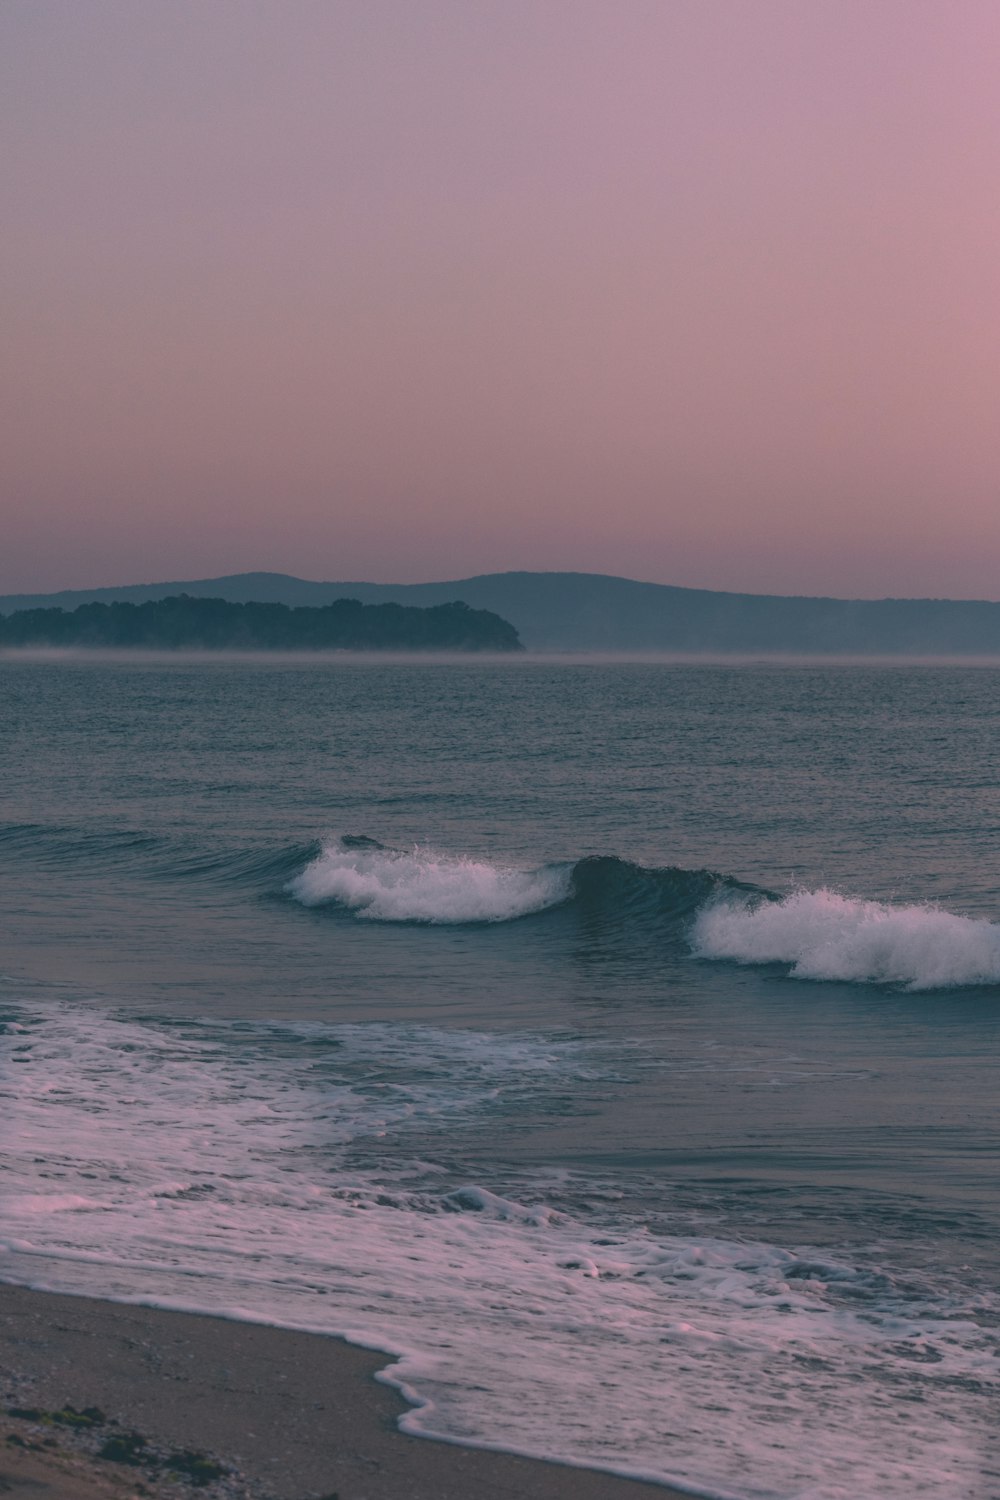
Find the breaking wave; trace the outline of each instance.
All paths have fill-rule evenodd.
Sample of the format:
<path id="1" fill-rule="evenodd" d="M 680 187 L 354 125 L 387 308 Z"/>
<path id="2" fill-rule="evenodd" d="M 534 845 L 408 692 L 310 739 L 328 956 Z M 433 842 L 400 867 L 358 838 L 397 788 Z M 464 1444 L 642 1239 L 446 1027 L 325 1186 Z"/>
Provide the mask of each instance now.
<path id="1" fill-rule="evenodd" d="M 747 964 L 786 964 L 797 979 L 897 985 L 914 991 L 1000 984 L 1000 925 L 951 913 L 927 904 L 897 905 L 855 898 L 826 889 L 797 891 L 784 896 L 712 871 L 645 867 L 613 857 L 588 857 L 575 862 L 554 862 L 530 869 L 418 847 L 406 851 L 388 848 L 366 837 L 345 837 L 327 844 L 285 888 L 295 900 L 308 907 L 331 906 L 372 921 L 435 924 L 501 923 L 565 907 L 631 943 L 643 937 L 660 944 L 664 952 L 679 946 L 699 958 Z"/>
<path id="2" fill-rule="evenodd" d="M 348 837 L 326 847 L 286 889 L 306 907 L 334 903 L 374 920 L 437 923 L 501 922 L 536 912 L 565 901 L 571 890 L 572 865 L 553 864 L 530 870 L 417 849 L 408 852 L 387 849 L 371 840 Z"/>
<path id="3" fill-rule="evenodd" d="M 368 838 L 348 836 L 328 844 L 285 889 L 304 906 L 335 905 L 372 920 L 440 924 L 499 923 L 530 915 L 573 901 L 591 916 L 608 918 L 621 923 L 647 919 L 661 930 L 663 921 L 675 924 L 693 915 L 702 903 L 723 892 L 761 894 L 758 888 L 705 871 L 692 871 L 673 868 L 649 869 L 612 857 L 590 857 L 574 862 L 554 862 L 530 869 L 418 847 L 407 851 L 388 848 Z"/>
<path id="4" fill-rule="evenodd" d="M 696 915 L 691 938 L 694 951 L 700 957 L 749 964 L 790 963 L 792 976 L 803 979 L 904 985 L 910 991 L 1000 984 L 1000 925 L 947 912 L 929 905 L 893 905 L 851 898 L 826 889 L 797 891 L 781 900 L 730 899 L 710 903 Z"/>

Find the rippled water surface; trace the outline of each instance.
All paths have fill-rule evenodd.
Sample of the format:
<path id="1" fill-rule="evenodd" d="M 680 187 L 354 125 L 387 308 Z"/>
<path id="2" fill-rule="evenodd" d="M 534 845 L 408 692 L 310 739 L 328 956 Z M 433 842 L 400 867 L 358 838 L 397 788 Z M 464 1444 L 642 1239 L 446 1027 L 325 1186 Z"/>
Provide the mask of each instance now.
<path id="1" fill-rule="evenodd" d="M 3 899 L 0 1274 L 15 1280 L 341 1332 L 397 1355 L 389 1373 L 413 1396 L 412 1429 L 668 1479 L 719 1497 L 998 1497 L 998 1147 L 995 1062 L 1000 1038 L 999 671 L 979 667 L 558 662 L 6 660 L 0 663 L 0 890 Z"/>

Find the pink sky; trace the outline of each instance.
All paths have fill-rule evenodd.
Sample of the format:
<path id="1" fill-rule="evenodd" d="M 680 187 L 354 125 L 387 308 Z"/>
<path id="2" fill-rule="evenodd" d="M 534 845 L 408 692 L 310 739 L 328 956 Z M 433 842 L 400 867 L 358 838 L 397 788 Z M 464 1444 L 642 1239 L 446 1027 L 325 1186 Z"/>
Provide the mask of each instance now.
<path id="1" fill-rule="evenodd" d="M 593 570 L 703 587 L 776 592 L 1000 597 L 1000 5 L 992 0 L 127 0 L 6 0 L 0 9 L 3 265 L 0 593 L 272 569 L 314 577 L 409 581 L 515 568 Z"/>

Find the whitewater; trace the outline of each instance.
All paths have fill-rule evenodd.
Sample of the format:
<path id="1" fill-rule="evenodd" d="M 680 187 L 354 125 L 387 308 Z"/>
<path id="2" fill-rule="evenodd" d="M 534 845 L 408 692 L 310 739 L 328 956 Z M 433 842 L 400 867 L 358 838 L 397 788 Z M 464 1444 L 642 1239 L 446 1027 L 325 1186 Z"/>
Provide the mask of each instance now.
<path id="1" fill-rule="evenodd" d="M 1000 1309 L 988 1296 L 956 1298 L 927 1277 L 915 1283 L 811 1249 L 651 1231 L 643 1215 L 607 1214 L 616 1184 L 592 1176 L 563 1183 L 524 1179 L 518 1200 L 456 1177 L 444 1165 L 401 1156 L 375 1173 L 358 1165 L 349 1150 L 392 1131 L 399 1145 L 429 1117 L 454 1123 L 537 1100 L 581 1072 L 594 1084 L 615 1079 L 607 1058 L 573 1042 L 382 1026 L 239 1028 L 192 1024 L 172 1029 L 36 1002 L 8 1027 L 7 1057 L 17 1063 L 3 1101 L 21 1123 L 4 1184 L 0 1268 L 53 1290 L 90 1290 L 96 1267 L 115 1297 L 337 1334 L 394 1355 L 387 1377 L 416 1403 L 403 1425 L 415 1432 L 503 1447 L 513 1432 L 525 1453 L 609 1466 L 639 1476 L 705 1483 L 724 1494 L 731 1475 L 760 1468 L 760 1429 L 780 1428 L 781 1440 L 767 1465 L 770 1486 L 786 1493 L 856 1495 L 861 1483 L 932 1495 L 975 1478 L 975 1448 L 956 1438 L 971 1407 L 996 1385 L 999 1343 L 977 1323 L 975 1314 Z M 900 1380 L 916 1406 L 887 1455 L 882 1425 Z M 838 1482 L 817 1488 L 810 1477 L 818 1461 L 838 1470 Z M 816 1361 L 823 1373 L 806 1395 L 801 1372 Z M 813 1420 L 817 1399 L 829 1412 L 820 1428 Z"/>
<path id="2" fill-rule="evenodd" d="M 26 1284 L 342 1335 L 386 1353 L 385 1376 L 409 1398 L 408 1431 L 660 1479 L 724 1500 L 993 1500 L 998 1459 L 1000 1220 L 995 1072 L 1000 1030 L 1000 891 L 988 853 L 996 794 L 983 770 L 1000 718 L 994 674 L 976 670 L 446 664 L 5 663 L 0 879 L 5 916 L 0 1021 L 0 1277 Z"/>
<path id="3" fill-rule="evenodd" d="M 570 894 L 570 869 L 555 867 L 527 871 L 461 856 L 449 856 L 433 851 L 394 851 L 363 837 L 327 843 L 321 854 L 287 885 L 290 893 L 308 907 L 333 901 L 369 919 L 447 923 L 509 920 L 557 904 Z"/>

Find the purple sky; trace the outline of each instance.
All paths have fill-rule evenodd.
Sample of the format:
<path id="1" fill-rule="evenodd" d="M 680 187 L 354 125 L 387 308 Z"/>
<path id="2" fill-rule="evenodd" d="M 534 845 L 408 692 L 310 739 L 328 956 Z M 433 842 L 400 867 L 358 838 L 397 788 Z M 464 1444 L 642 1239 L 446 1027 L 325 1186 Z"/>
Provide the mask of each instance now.
<path id="1" fill-rule="evenodd" d="M 665 582 L 752 591 L 1000 597 L 1000 4 L 993 0 L 210 0 L 5 0 L 0 10 L 3 266 L 0 594 L 270 568 L 315 577 L 411 581 L 514 568 L 598 570 Z"/>

